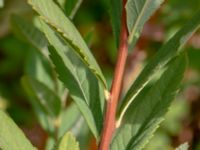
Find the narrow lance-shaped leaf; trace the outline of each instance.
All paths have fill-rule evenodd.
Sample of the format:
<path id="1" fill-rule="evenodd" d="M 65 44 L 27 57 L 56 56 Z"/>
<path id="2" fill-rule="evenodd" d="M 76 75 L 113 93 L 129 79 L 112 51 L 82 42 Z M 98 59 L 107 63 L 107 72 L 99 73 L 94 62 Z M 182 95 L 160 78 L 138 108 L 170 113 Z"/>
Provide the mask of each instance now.
<path id="1" fill-rule="evenodd" d="M 28 0 L 28 1 L 33 8 L 34 9 L 38 12 L 42 19 L 43 19 L 49 24 L 62 34 L 65 38 L 67 43 L 72 47 L 72 50 L 75 50 L 82 60 L 92 71 L 96 76 L 101 81 L 105 88 L 106 90 L 107 86 L 106 81 L 102 73 L 100 68 L 97 63 L 95 59 L 91 53 L 85 42 L 73 24 L 65 15 L 59 8 L 52 0 Z"/>
<path id="2" fill-rule="evenodd" d="M 29 76 L 41 82 L 47 86 L 49 88 L 54 91 L 58 88 L 57 87 L 56 83 L 52 66 L 47 58 L 35 49 L 31 48 L 27 53 L 26 58 L 24 70 L 24 73 Z"/>
<path id="3" fill-rule="evenodd" d="M 49 133 L 52 134 L 54 131 L 54 125 L 51 118 L 50 118 L 48 114 L 43 107 L 35 95 L 35 94 L 31 89 L 30 85 L 28 84 L 27 83 L 27 82 L 22 79 L 21 82 L 22 85 L 28 97 L 27 99 L 28 99 L 32 106 L 36 115 L 37 115 L 37 118 L 40 124 L 43 128 L 44 129 Z"/>
<path id="4" fill-rule="evenodd" d="M 110 11 L 111 22 L 112 26 L 114 35 L 117 47 L 119 46 L 119 39 L 120 35 L 121 23 L 122 7 L 122 1 L 120 0 L 111 0 L 109 1 Z"/>
<path id="5" fill-rule="evenodd" d="M 128 0 L 126 5 L 127 19 L 127 24 L 129 33 L 128 42 L 129 46 L 129 50 L 132 50 L 136 43 L 140 35 L 142 30 L 145 23 L 150 17 L 159 7 L 160 5 L 164 0 Z"/>
<path id="6" fill-rule="evenodd" d="M 81 149 L 79 147 L 79 145 L 75 138 L 72 134 L 71 132 L 67 132 L 59 141 L 56 145 L 54 149 L 55 150 L 77 150 Z"/>
<path id="7" fill-rule="evenodd" d="M 26 74 L 38 80 L 43 83 L 49 88 L 56 91 L 62 97 L 64 88 L 60 81 L 55 78 L 55 73 L 53 69 L 52 68 L 52 64 L 48 58 L 49 57 L 48 46 L 48 41 L 43 33 L 36 27 L 21 17 L 17 15 L 12 15 L 11 20 L 13 26 L 13 28 L 19 37 L 19 34 L 23 38 L 34 47 L 36 48 L 36 50 L 31 48 L 28 53 L 25 65 L 25 74 Z M 34 18 L 38 20 L 40 19 Z"/>
<path id="8" fill-rule="evenodd" d="M 102 128 L 103 112 L 102 86 L 100 86 L 99 82 L 91 72 L 91 71 L 72 50 L 68 47 L 66 42 L 58 33 L 54 31 L 46 24 L 41 20 L 41 22 L 44 32 L 48 39 L 50 43 L 55 48 L 51 48 L 50 51 L 51 54 L 50 57 L 55 65 L 56 69 L 56 70 L 59 75 L 60 80 L 63 82 L 69 91 L 70 94 L 76 103 L 82 113 L 92 132 L 97 139 Z"/>
<path id="9" fill-rule="evenodd" d="M 153 135 L 153 134 L 163 119 L 176 93 L 181 81 L 182 80 L 186 65 L 186 58 L 184 54 L 181 55 L 172 60 L 168 65 L 168 68 L 164 72 L 158 81 L 149 89 L 143 89 L 130 106 L 126 112 L 123 120 L 123 124 L 117 131 L 116 135 L 113 140 L 111 148 L 113 150 L 140 150 L 147 144 L 149 140 Z"/>
<path id="10" fill-rule="evenodd" d="M 59 95 L 63 95 L 58 91 L 60 91 L 56 85 L 51 85 L 55 83 L 53 83 L 52 72 L 50 72 L 51 68 L 51 67 L 48 60 L 39 53 L 33 49 L 31 49 L 30 53 L 29 58 L 26 63 L 25 73 L 35 79 L 43 83 L 49 87 L 52 89 L 50 90 L 56 90 Z M 15 26 L 16 24 L 15 30 L 27 39 L 28 39 L 29 44 L 30 43 L 34 46 L 40 51 L 45 47 L 45 51 L 49 49 L 47 49 L 48 43 L 48 41 L 41 31 L 39 30 L 31 24 L 26 21 L 22 18 L 18 16 L 13 16 L 12 21 Z M 41 99 L 38 99 L 37 95 L 38 95 L 37 91 L 32 90 L 31 91 L 32 87 L 29 82 L 23 80 L 23 86 L 25 90 L 29 96 L 30 101 L 34 108 L 38 118 L 40 122 L 44 129 L 48 131 L 49 133 L 53 133 L 52 120 L 53 122 L 52 118 L 49 117 L 49 112 L 48 114 L 49 109 L 46 109 L 41 103 Z M 63 126 L 65 127 L 62 127 L 62 132 L 67 130 L 67 126 Z M 34 36 L 32 36 L 32 33 L 34 33 Z M 40 41 L 46 41 L 44 42 L 38 42 Z"/>
<path id="11" fill-rule="evenodd" d="M 67 107 L 63 112 L 62 110 L 61 117 L 61 123 L 58 131 L 58 135 L 59 137 L 64 135 L 64 133 L 65 133 L 69 130 L 73 128 L 81 117 L 80 111 L 79 110 L 76 104 L 75 106 L 75 103 L 72 103 L 71 105 Z"/>
<path id="12" fill-rule="evenodd" d="M 41 53 L 34 49 L 30 49 L 30 50 L 27 54 L 27 58 L 25 64 L 25 68 L 24 70 L 25 74 L 31 78 L 33 78 L 39 82 L 40 82 L 46 86 L 50 89 L 54 91 L 55 91 L 55 87 L 54 82 L 52 76 L 52 69 L 50 66 L 48 61 L 43 57 Z M 53 133 L 54 127 L 52 120 L 49 115 L 40 102 L 40 101 L 37 96 L 37 89 L 36 91 L 32 89 L 32 87 L 29 82 L 28 82 L 22 78 L 21 83 L 23 88 L 27 95 L 27 99 L 31 104 L 33 108 L 39 122 L 42 127 L 49 133 Z"/>
<path id="13" fill-rule="evenodd" d="M 34 47 L 36 48 L 36 50 L 32 48 L 31 48 L 27 54 L 27 58 L 25 64 L 25 74 L 29 75 L 44 83 L 49 87 L 54 90 L 55 86 L 55 82 L 53 76 L 53 71 L 51 67 L 51 65 L 47 58 L 49 54 L 48 49 L 48 42 L 44 34 L 38 29 L 33 25 L 25 20 L 21 17 L 17 15 L 12 15 L 11 18 L 12 27 L 16 34 L 25 40 L 29 43 Z"/>
<path id="14" fill-rule="evenodd" d="M 46 56 L 48 56 L 48 40 L 47 42 L 46 38 L 42 32 L 38 30 L 35 26 L 30 23 L 29 23 L 19 16 L 17 15 L 12 15 L 11 18 L 12 27 L 17 34 L 18 34 L 27 41 L 41 52 Z"/>
<path id="15" fill-rule="evenodd" d="M 61 101 L 57 95 L 51 90 L 42 83 L 35 79 L 27 76 L 26 76 L 22 78 L 22 81 L 27 93 L 30 97 L 35 97 L 35 100 L 38 100 L 43 108 L 50 116 L 54 117 L 58 116 L 61 110 Z"/>
<path id="16" fill-rule="evenodd" d="M 24 133 L 19 129 L 12 119 L 8 116 L 1 110 L 0 111 L 0 149 L 7 150 L 36 150 L 36 148 L 32 146 L 32 145 L 29 140 L 25 137 Z"/>
<path id="17" fill-rule="evenodd" d="M 152 58 L 139 75 L 128 91 L 123 101 L 118 114 L 119 118 L 118 123 L 121 120 L 124 114 L 128 107 L 132 102 L 137 95 L 150 80 L 152 76 L 156 73 L 156 71 L 162 68 L 172 59 L 183 50 L 182 47 L 198 28 L 200 24 L 200 12 L 199 10 L 190 21 L 181 29 L 165 44 L 164 44 L 154 57 Z"/>
<path id="18" fill-rule="evenodd" d="M 62 83 L 56 78 L 56 74 L 53 69 L 52 64 L 48 58 L 49 53 L 48 50 L 48 41 L 43 33 L 36 27 L 31 23 L 30 23 L 23 18 L 17 15 L 12 15 L 11 20 L 13 29 L 18 36 L 27 42 L 31 44 L 34 48 L 30 48 L 28 52 L 26 57 L 25 66 L 24 70 L 25 74 L 34 79 L 38 83 L 43 86 L 42 89 L 43 92 L 39 91 L 40 93 L 44 93 L 47 88 L 50 94 L 46 94 L 53 97 L 44 98 L 48 101 L 46 106 L 44 106 L 43 99 L 38 98 L 38 90 L 33 90 L 32 85 L 30 85 L 30 82 L 22 80 L 22 85 L 28 97 L 27 98 L 31 104 L 34 109 L 34 111 L 40 124 L 49 134 L 53 134 L 54 130 L 54 124 L 55 116 L 58 115 L 61 108 L 61 100 L 54 94 L 57 93 L 62 98 L 64 91 L 64 87 Z M 64 99 L 63 102 L 64 104 Z"/>

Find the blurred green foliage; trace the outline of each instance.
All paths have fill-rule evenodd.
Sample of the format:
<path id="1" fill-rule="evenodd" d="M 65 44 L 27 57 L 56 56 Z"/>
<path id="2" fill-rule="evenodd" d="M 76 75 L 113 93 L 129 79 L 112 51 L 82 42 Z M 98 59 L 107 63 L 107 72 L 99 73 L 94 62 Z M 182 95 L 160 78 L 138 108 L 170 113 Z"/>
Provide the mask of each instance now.
<path id="1" fill-rule="evenodd" d="M 20 83 L 21 78 L 26 70 L 27 58 L 34 56 L 33 51 L 35 48 L 16 35 L 10 25 L 10 16 L 13 14 L 18 14 L 30 21 L 33 19 L 33 12 L 29 6 L 27 5 L 25 0 L 10 0 L 2 1 L 0 0 L 0 109 L 4 109 L 7 110 L 16 123 L 22 127 L 30 129 L 34 126 L 38 124 L 32 108 L 24 93 Z M 200 33 L 197 33 L 188 43 L 187 48 L 189 64 L 181 90 L 180 94 L 171 107 L 167 115 L 165 120 L 149 144 L 147 145 L 146 150 L 170 150 L 187 140 L 191 146 L 191 149 L 198 150 L 200 149 L 200 108 L 200 86 Z M 108 82 L 111 83 L 113 69 L 116 59 L 116 48 L 110 23 L 108 4 L 107 0 L 101 0 L 95 1 L 83 0 L 80 8 L 74 19 L 75 24 L 79 29 L 83 36 L 88 38 L 93 53 L 102 67 Z M 185 23 L 200 6 L 200 0 L 168 0 L 163 5 L 156 15 L 150 20 L 148 24 L 159 25 L 163 30 L 161 31 L 164 37 L 159 40 L 151 39 L 143 35 L 145 40 L 137 42 L 139 46 L 142 41 L 143 47 L 141 48 L 147 55 L 147 59 L 153 55 L 163 42 L 174 34 L 176 30 Z M 76 116 L 79 120 L 76 130 L 77 129 L 81 130 L 81 133 L 77 136 L 80 143 L 80 147 L 87 149 L 92 147 L 91 140 L 91 134 L 82 118 Z M 133 63 L 130 58 L 128 63 Z M 187 134 L 183 131 L 187 129 L 188 130 Z M 146 31 L 151 33 L 151 29 Z M 35 70 L 29 70 L 30 72 Z"/>

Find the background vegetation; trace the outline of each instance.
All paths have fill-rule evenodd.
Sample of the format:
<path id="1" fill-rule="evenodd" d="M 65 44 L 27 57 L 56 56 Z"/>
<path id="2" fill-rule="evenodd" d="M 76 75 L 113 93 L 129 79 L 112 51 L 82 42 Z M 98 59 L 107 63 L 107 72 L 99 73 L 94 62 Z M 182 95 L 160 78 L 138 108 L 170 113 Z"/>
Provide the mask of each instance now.
<path id="1" fill-rule="evenodd" d="M 3 7 L 0 10 L 0 109 L 6 110 L 14 120 L 23 130 L 35 146 L 36 145 L 39 149 L 43 150 L 47 139 L 45 131 L 39 125 L 33 110 L 21 85 L 20 80 L 26 69 L 27 62 L 29 59 L 34 48 L 26 42 L 23 38 L 16 36 L 11 23 L 10 18 L 12 14 L 18 14 L 31 21 L 34 13 L 25 0 L 6 0 Z M 189 63 L 180 92 L 169 111 L 165 120 L 160 127 L 151 141 L 146 147 L 147 150 L 156 150 L 158 149 L 169 150 L 184 142 L 189 142 L 191 149 L 200 150 L 200 63 L 200 34 L 198 31 L 188 43 L 186 47 L 188 54 Z M 123 90 L 127 89 L 132 81 L 137 75 L 144 65 L 160 46 L 164 42 L 176 32 L 194 13 L 200 6 L 200 0 L 167 0 L 153 17 L 146 24 L 141 37 L 133 54 L 129 55 L 126 72 L 124 81 Z M 111 79 L 116 58 L 116 50 L 113 35 L 110 24 L 109 12 L 107 0 L 100 0 L 96 1 L 88 0 L 83 0 L 82 4 L 78 12 L 74 17 L 74 21 L 79 30 L 87 40 L 92 50 L 107 78 L 108 83 L 111 83 Z M 86 124 L 82 121 L 81 126 L 77 126 L 75 130 L 81 130 L 81 134 L 77 135 L 82 149 L 95 149 L 95 142 L 88 129 Z M 70 97 L 68 101 L 70 104 Z"/>

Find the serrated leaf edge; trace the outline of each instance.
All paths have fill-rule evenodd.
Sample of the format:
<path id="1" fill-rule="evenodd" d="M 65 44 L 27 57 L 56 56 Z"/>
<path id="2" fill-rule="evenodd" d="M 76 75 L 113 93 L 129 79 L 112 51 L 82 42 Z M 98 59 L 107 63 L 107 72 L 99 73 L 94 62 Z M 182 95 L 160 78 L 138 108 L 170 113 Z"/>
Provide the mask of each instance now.
<path id="1" fill-rule="evenodd" d="M 102 80 L 101 74 L 100 76 L 96 69 L 92 67 L 88 61 L 88 59 L 84 53 L 85 52 L 81 51 L 81 48 L 77 47 L 76 44 L 74 44 L 73 40 L 70 40 L 61 28 L 59 28 L 47 18 L 39 14 L 40 18 L 45 21 L 45 22 L 49 24 L 54 28 L 61 34 L 62 34 L 63 38 L 64 36 L 66 40 L 71 43 L 76 50 L 80 55 L 83 60 L 91 71 L 95 74 L 98 79 L 103 83 L 105 90 L 106 92 L 107 86 L 106 82 L 103 78 Z M 32 7 L 32 10 L 33 8 L 36 12 L 40 12 L 38 8 L 33 5 L 35 4 L 31 3 L 31 0 L 28 0 L 28 5 L 29 3 Z"/>

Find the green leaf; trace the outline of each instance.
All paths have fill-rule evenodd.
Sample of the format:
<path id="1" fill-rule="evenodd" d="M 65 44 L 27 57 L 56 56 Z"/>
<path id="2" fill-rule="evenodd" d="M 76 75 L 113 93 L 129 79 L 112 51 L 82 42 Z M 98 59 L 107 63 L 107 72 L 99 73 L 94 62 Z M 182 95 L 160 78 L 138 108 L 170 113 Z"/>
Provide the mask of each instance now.
<path id="1" fill-rule="evenodd" d="M 176 150 L 188 150 L 189 148 L 189 147 L 188 143 L 184 143 L 182 144 L 175 149 Z"/>
<path id="2" fill-rule="evenodd" d="M 76 105 L 73 103 L 69 106 L 62 112 L 61 117 L 61 122 L 58 133 L 59 135 L 59 137 L 64 135 L 64 133 L 65 133 L 69 130 L 73 128 L 73 127 L 77 122 L 80 118 L 80 112 Z"/>
<path id="3" fill-rule="evenodd" d="M 25 89 L 27 93 L 30 97 L 34 97 L 35 99 L 35 100 L 39 101 L 40 104 L 44 111 L 46 111 L 49 115 L 53 117 L 57 117 L 60 113 L 61 109 L 61 101 L 57 95 L 51 90 L 42 83 L 39 81 L 33 78 L 26 76 L 25 75 L 22 79 L 22 82 Z"/>
<path id="4" fill-rule="evenodd" d="M 109 4 L 110 8 L 110 12 L 111 22 L 113 30 L 114 35 L 116 42 L 117 48 L 119 45 L 120 32 L 121 28 L 121 23 L 122 7 L 122 1 L 120 0 L 110 0 Z"/>
<path id="5" fill-rule="evenodd" d="M 54 75 L 53 68 L 48 59 L 41 54 L 41 53 L 34 49 L 30 49 L 26 56 L 25 66 L 24 69 L 24 73 L 29 76 L 41 82 L 47 86 L 49 88 L 54 91 L 55 89 L 55 92 L 57 87 Z"/>
<path id="6" fill-rule="evenodd" d="M 32 146 L 32 145 L 27 138 L 26 138 L 24 134 L 17 126 L 9 116 L 5 114 L 1 109 L 0 111 L 0 149 L 7 150 L 36 150 L 36 148 Z"/>
<path id="7" fill-rule="evenodd" d="M 48 59 L 47 59 L 49 54 L 48 49 L 48 41 L 43 33 L 33 25 L 21 17 L 17 15 L 12 15 L 11 18 L 12 27 L 16 34 L 21 37 L 27 42 L 33 46 L 38 50 L 36 52 L 36 50 L 32 48 L 29 50 L 25 64 L 25 73 L 38 80 L 42 82 L 50 88 L 54 90 L 55 88 L 55 83 L 53 75 L 53 71 L 50 63 Z"/>
<path id="8" fill-rule="evenodd" d="M 190 21 L 181 29 L 165 44 L 161 47 L 161 48 L 145 67 L 139 75 L 128 91 L 125 97 L 119 110 L 118 117 L 119 115 L 118 123 L 122 119 L 124 114 L 129 106 L 137 95 L 156 73 L 157 71 L 161 69 L 172 59 L 181 52 L 184 50 L 180 48 L 184 47 L 183 46 L 198 28 L 200 24 L 200 12 L 199 10 Z"/>
<path id="9" fill-rule="evenodd" d="M 54 124 L 52 118 L 50 118 L 46 111 L 44 109 L 41 105 L 39 101 L 31 90 L 30 84 L 29 86 L 26 82 L 26 81 L 21 80 L 21 83 L 26 93 L 29 97 L 27 98 L 31 104 L 33 108 L 39 122 L 43 129 L 45 129 L 48 133 L 53 134 L 54 132 Z"/>
<path id="10" fill-rule="evenodd" d="M 84 37 L 85 40 L 88 46 L 91 47 L 92 44 L 94 39 L 94 30 L 93 29 L 89 31 Z"/>
<path id="11" fill-rule="evenodd" d="M 64 11 L 65 9 L 66 1 L 68 0 L 54 0 L 54 2 L 58 4 Z"/>
<path id="12" fill-rule="evenodd" d="M 27 56 L 26 55 L 25 70 L 25 74 L 34 79 L 40 82 L 47 87 L 52 91 L 55 91 L 61 98 L 63 95 L 64 85 L 56 78 L 56 74 L 53 69 L 52 66 L 45 56 L 41 54 L 38 50 L 32 49 L 30 49 Z M 24 89 L 27 94 L 27 99 L 31 104 L 33 108 L 38 120 L 40 124 L 49 134 L 53 134 L 54 132 L 54 118 L 53 118 L 49 115 L 41 104 L 38 98 L 35 96 L 30 95 L 28 92 L 31 88 L 29 84 L 25 83 L 23 84 L 22 82 L 22 85 Z M 34 91 L 31 92 L 33 92 L 32 94 L 34 94 Z M 65 103 L 64 100 L 63 103 Z"/>
<path id="13" fill-rule="evenodd" d="M 68 89 L 71 96 L 74 100 L 79 108 L 90 128 L 95 137 L 98 138 L 102 127 L 104 101 L 103 98 L 102 86 L 100 85 L 98 81 L 95 77 L 91 72 L 91 71 L 81 60 L 67 45 L 65 39 L 62 38 L 58 33 L 53 30 L 41 20 L 41 23 L 46 36 L 49 41 L 54 47 L 50 48 L 50 57 L 55 65 L 56 69 L 56 70 L 59 75 L 60 80 L 64 83 L 67 88 Z"/>
<path id="14" fill-rule="evenodd" d="M 80 6 L 83 1 L 84 0 L 69 0 L 71 1 L 67 1 L 66 4 L 66 9 L 67 17 L 68 15 L 70 19 L 73 19 Z"/>
<path id="15" fill-rule="evenodd" d="M 130 34 L 128 38 L 129 50 L 132 50 L 136 43 L 139 37 L 145 23 L 156 10 L 157 10 L 164 0 L 128 0 L 125 7 L 126 7 L 127 17 L 127 23 L 129 34 Z"/>
<path id="16" fill-rule="evenodd" d="M 53 149 L 55 145 L 55 139 L 51 136 L 50 135 L 46 141 L 45 146 L 45 150 L 53 150 Z"/>
<path id="17" fill-rule="evenodd" d="M 42 32 L 33 25 L 22 18 L 20 16 L 16 15 L 12 15 L 11 18 L 12 27 L 17 34 L 18 35 L 19 35 L 25 40 L 35 47 L 36 48 L 46 56 L 48 56 L 48 42 L 46 38 Z"/>
<path id="18" fill-rule="evenodd" d="M 30 49 L 28 53 L 25 65 L 25 73 L 30 76 L 37 79 L 38 80 L 43 83 L 51 89 L 54 90 L 61 96 L 63 95 L 63 89 L 64 89 L 61 83 L 55 77 L 55 73 L 53 69 L 52 70 L 52 65 L 50 61 L 48 59 L 49 55 L 48 48 L 48 41 L 45 36 L 40 30 L 30 23 L 19 16 L 17 15 L 12 15 L 11 20 L 13 27 L 13 28 L 17 34 L 18 35 L 19 35 L 38 50 L 38 52 L 35 51 L 35 49 Z"/>
<path id="19" fill-rule="evenodd" d="M 73 19 L 80 6 L 83 1 L 84 0 L 54 0 L 64 11 L 70 19 Z"/>
<path id="20" fill-rule="evenodd" d="M 67 132 L 59 141 L 57 145 L 55 146 L 54 150 L 77 150 L 81 149 L 79 147 L 79 145 L 75 138 L 72 134 L 73 133 Z"/>
<path id="21" fill-rule="evenodd" d="M 72 50 L 76 51 L 76 52 L 80 57 L 85 64 L 89 67 L 96 76 L 101 81 L 105 88 L 106 90 L 107 86 L 106 81 L 101 71 L 101 70 L 92 54 L 91 53 L 87 45 L 83 39 L 78 31 L 73 24 L 64 14 L 55 3 L 51 0 L 28 0 L 28 1 L 33 8 L 34 9 L 38 12 L 42 19 L 44 20 L 62 34 L 65 38 L 66 39 L 66 43 L 72 47 Z"/>
<path id="22" fill-rule="evenodd" d="M 51 62 L 47 59 L 49 54 L 48 49 L 48 41 L 43 33 L 33 25 L 25 20 L 19 16 L 15 15 L 13 15 L 11 20 L 12 20 L 13 29 L 14 29 L 17 34 L 22 36 L 25 40 L 35 47 L 37 50 L 31 48 L 28 53 L 27 56 L 25 64 L 25 74 L 34 79 L 40 82 L 44 85 L 50 89 L 50 90 L 55 91 L 61 97 L 63 97 L 64 91 L 64 87 L 62 83 L 56 78 L 56 75 L 53 69 Z M 49 116 L 52 112 L 48 113 L 49 109 L 47 110 L 41 103 L 41 99 L 38 99 L 36 91 L 34 91 L 30 92 L 31 86 L 30 84 L 24 81 L 23 80 L 23 84 L 24 90 L 28 93 L 26 94 L 30 96 L 26 99 L 28 99 L 32 105 L 39 121 L 42 127 L 51 134 L 54 132 L 54 115 Z M 66 103 L 64 102 L 66 98 L 62 101 L 64 105 Z M 58 111 L 57 108 L 53 108 L 53 110 Z M 57 106 L 61 104 L 62 103 L 57 103 L 59 104 L 54 106 L 58 107 Z M 54 95 L 56 94 L 53 91 Z"/>
<path id="23" fill-rule="evenodd" d="M 139 150 L 143 148 L 147 144 L 149 140 L 153 135 L 153 134 L 163 119 L 171 103 L 175 96 L 180 83 L 183 77 L 186 65 L 186 58 L 184 54 L 182 54 L 174 59 L 169 63 L 167 68 L 162 75 L 158 81 L 149 89 L 143 89 L 140 93 L 135 99 L 126 112 L 124 117 L 123 124 L 117 131 L 116 135 L 113 140 L 112 146 L 112 150 L 122 149 L 125 150 Z"/>
<path id="24" fill-rule="evenodd" d="M 3 8 L 4 6 L 4 0 L 0 0 L 0 8 Z"/>

